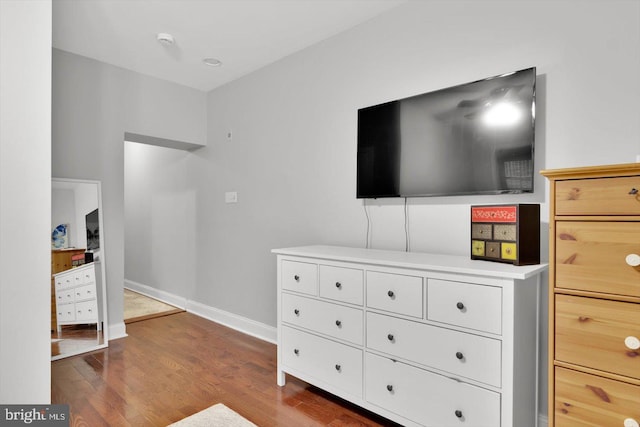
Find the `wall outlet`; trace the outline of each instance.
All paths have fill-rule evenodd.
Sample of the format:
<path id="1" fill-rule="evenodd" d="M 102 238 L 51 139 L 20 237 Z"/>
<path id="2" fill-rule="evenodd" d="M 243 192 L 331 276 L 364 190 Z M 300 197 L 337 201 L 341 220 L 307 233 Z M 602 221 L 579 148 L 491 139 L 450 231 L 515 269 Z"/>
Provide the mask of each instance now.
<path id="1" fill-rule="evenodd" d="M 640 154 L 637 154 L 636 157 L 636 162 L 640 162 Z"/>
<path id="2" fill-rule="evenodd" d="M 237 192 L 225 192 L 225 203 L 237 203 L 238 201 L 238 197 Z"/>

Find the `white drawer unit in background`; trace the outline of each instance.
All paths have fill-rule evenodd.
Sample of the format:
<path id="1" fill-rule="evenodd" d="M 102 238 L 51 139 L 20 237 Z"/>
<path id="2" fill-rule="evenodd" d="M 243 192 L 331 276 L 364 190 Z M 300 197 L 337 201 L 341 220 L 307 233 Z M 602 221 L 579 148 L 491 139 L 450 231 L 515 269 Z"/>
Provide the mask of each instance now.
<path id="1" fill-rule="evenodd" d="M 57 325 L 58 333 L 61 333 L 61 327 L 65 325 L 84 324 L 96 324 L 99 332 L 102 328 L 102 308 L 98 296 L 101 289 L 100 276 L 100 262 L 95 262 L 54 274 L 56 310 L 58 320 Z"/>
<path id="2" fill-rule="evenodd" d="M 517 266 L 473 260 L 464 257 L 327 246 L 308 246 L 273 250 L 277 254 L 278 288 L 278 384 L 284 386 L 287 373 L 405 426 L 537 427 L 538 365 L 538 310 L 540 274 L 546 269 L 546 265 Z"/>

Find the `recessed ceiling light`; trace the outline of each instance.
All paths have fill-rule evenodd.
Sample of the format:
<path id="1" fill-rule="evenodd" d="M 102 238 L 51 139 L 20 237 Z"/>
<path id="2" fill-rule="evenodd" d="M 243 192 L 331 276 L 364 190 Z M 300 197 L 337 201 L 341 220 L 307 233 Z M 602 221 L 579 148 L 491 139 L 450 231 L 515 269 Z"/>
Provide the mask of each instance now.
<path id="1" fill-rule="evenodd" d="M 209 66 L 216 67 L 218 67 L 222 65 L 222 62 L 219 60 L 215 58 L 205 58 L 204 60 L 203 58 L 203 63 Z"/>
<path id="2" fill-rule="evenodd" d="M 165 45 L 171 45 L 174 43 L 174 39 L 172 35 L 167 33 L 158 33 L 157 36 L 157 41 L 162 44 Z"/>

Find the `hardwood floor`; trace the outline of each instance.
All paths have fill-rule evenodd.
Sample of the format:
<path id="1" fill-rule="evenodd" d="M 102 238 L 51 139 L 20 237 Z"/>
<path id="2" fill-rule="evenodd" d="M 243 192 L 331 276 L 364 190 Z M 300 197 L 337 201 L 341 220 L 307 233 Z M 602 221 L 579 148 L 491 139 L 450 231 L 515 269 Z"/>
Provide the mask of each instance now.
<path id="1" fill-rule="evenodd" d="M 276 386 L 276 346 L 191 314 L 184 312 L 130 324 L 127 328 L 128 337 L 112 341 L 107 349 L 52 362 L 52 404 L 70 404 L 71 426 L 165 426 L 217 403 L 221 402 L 259 426 L 396 426 L 396 424 L 333 396 L 288 375 L 286 387 Z"/>

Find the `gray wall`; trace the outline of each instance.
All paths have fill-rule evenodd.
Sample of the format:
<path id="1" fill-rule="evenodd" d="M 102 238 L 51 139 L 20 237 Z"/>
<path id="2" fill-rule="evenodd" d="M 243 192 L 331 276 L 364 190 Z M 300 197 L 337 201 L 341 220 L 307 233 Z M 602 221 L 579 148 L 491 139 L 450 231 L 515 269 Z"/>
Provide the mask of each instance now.
<path id="1" fill-rule="evenodd" d="M 53 49 L 52 170 L 53 177 L 100 180 L 102 184 L 105 253 L 109 324 L 112 329 L 110 337 L 115 338 L 124 334 L 123 313 L 124 262 L 124 132 L 180 141 L 191 144 L 205 145 L 204 135 L 206 107 L 206 99 L 204 93 L 186 87 L 144 76 L 90 59 Z"/>
<path id="2" fill-rule="evenodd" d="M 361 201 L 355 199 L 356 115 L 357 108 L 531 66 L 539 67 L 536 169 L 633 162 L 640 151 L 640 81 L 640 60 L 636 52 L 640 51 L 640 3 L 627 1 L 483 2 L 410 2 L 360 26 L 211 92 L 208 97 L 208 146 L 193 153 L 189 169 L 197 195 L 197 284 L 194 297 L 197 301 L 271 325 L 276 325 L 276 270 L 271 248 L 320 243 L 365 246 L 367 224 L 364 212 L 367 208 L 372 221 L 372 246 L 378 248 L 405 249 L 403 201 Z M 410 199 L 408 209 L 411 250 L 469 255 L 469 204 L 529 202 L 542 204 L 543 258 L 547 259 L 548 192 L 545 180 L 538 176 L 534 195 L 519 196 Z M 546 411 L 546 303 L 541 309 L 542 412 Z M 238 191 L 238 204 L 224 204 L 224 191 Z M 226 140 L 227 131 L 233 130 L 233 140 Z"/>
<path id="3" fill-rule="evenodd" d="M 640 51 L 640 3 L 627 1 L 483 2 L 410 2 L 362 25 L 209 93 L 207 147 L 193 153 L 189 170 L 197 192 L 198 268 L 196 300 L 270 324 L 275 325 L 275 263 L 269 249 L 281 246 L 324 243 L 364 246 L 366 229 L 363 201 L 355 200 L 356 108 L 531 66 L 538 66 L 538 91 L 536 169 L 632 162 L 640 151 L 639 56 L 629 53 Z M 410 249 L 468 255 L 469 204 L 512 202 L 540 202 L 547 222 L 546 181 L 540 175 L 533 195 L 409 199 Z M 401 201 L 370 201 L 365 201 L 372 220 L 372 244 L 378 248 L 405 249 L 404 206 Z M 233 190 L 239 193 L 239 204 L 224 204 L 224 192 Z M 233 129 L 233 140 L 225 138 L 228 131 Z"/>
<path id="4" fill-rule="evenodd" d="M 125 142 L 125 286 L 144 291 L 136 286 L 142 285 L 185 298 L 193 299 L 192 294 L 195 284 L 196 259 L 195 242 L 196 229 L 195 194 L 192 186 L 187 179 L 187 166 L 190 153 L 186 151 L 130 142 Z"/>
<path id="5" fill-rule="evenodd" d="M 51 1 L 4 1 L 0 2 L 0 295 L 0 404 L 48 404 L 50 400 L 50 265 L 51 177 L 50 173 L 51 133 Z"/>

